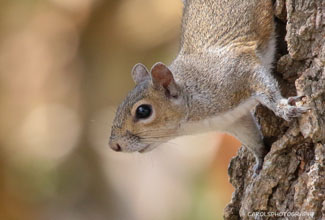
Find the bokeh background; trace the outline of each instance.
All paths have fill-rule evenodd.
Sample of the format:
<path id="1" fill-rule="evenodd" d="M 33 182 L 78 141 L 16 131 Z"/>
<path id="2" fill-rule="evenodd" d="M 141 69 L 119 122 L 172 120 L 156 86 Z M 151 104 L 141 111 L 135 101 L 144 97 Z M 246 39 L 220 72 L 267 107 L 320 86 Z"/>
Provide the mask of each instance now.
<path id="1" fill-rule="evenodd" d="M 0 0 L 0 203 L 0 220 L 144 220 L 210 220 L 221 219 L 224 207 L 230 199 L 233 189 L 228 182 L 227 169 L 230 158 L 235 155 L 239 144 L 234 138 L 223 134 L 211 133 L 198 136 L 178 138 L 147 154 L 126 154 L 113 152 L 107 145 L 112 120 L 117 106 L 134 85 L 130 75 L 130 70 L 135 63 L 142 62 L 150 68 L 155 62 L 160 61 L 169 64 L 176 55 L 180 34 L 180 21 L 183 6 L 181 0 Z"/>

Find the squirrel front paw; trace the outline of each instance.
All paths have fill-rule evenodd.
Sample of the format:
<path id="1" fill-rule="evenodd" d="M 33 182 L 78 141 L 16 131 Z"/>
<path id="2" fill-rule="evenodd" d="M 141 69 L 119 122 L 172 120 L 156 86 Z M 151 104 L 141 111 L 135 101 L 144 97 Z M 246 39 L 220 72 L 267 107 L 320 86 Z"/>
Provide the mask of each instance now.
<path id="1" fill-rule="evenodd" d="M 253 175 L 253 178 L 257 177 L 262 169 L 264 160 L 264 158 L 259 158 L 256 162 L 256 163 L 253 168 L 253 173 L 254 171 Z"/>
<path id="2" fill-rule="evenodd" d="M 277 108 L 277 115 L 281 117 L 287 121 L 291 121 L 293 117 L 294 118 L 299 117 L 304 113 L 306 112 L 311 108 L 304 106 L 296 106 L 296 103 L 301 100 L 303 96 L 293 96 L 295 97 L 290 97 L 287 99 L 282 99 L 278 105 Z"/>

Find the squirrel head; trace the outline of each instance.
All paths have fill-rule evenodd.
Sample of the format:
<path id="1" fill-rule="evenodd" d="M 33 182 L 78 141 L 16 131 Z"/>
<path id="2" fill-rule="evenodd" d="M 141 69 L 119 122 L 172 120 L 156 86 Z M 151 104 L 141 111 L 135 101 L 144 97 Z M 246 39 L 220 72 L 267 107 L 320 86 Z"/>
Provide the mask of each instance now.
<path id="1" fill-rule="evenodd" d="M 135 88 L 129 93 L 123 102 L 118 108 L 113 123 L 109 144 L 113 150 L 117 151 L 132 152 L 146 152 L 171 139 L 177 136 L 177 132 L 181 122 L 186 114 L 186 98 L 183 93 L 181 88 L 175 81 L 172 73 L 167 66 L 162 63 L 156 63 L 149 72 L 143 64 L 136 64 L 132 70 L 132 77 L 136 84 Z"/>

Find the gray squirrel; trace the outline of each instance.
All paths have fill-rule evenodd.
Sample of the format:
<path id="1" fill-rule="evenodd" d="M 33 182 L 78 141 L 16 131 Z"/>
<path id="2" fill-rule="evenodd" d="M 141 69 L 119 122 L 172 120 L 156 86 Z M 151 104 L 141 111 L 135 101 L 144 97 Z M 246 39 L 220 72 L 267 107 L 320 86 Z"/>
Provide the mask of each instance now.
<path id="1" fill-rule="evenodd" d="M 275 25 L 273 19 L 273 6 L 271 0 L 185 0 L 182 21 L 182 35 L 179 53 L 169 67 L 160 62 L 155 64 L 150 71 L 142 64 L 136 64 L 132 70 L 132 77 L 136 84 L 135 88 L 129 93 L 117 110 L 113 124 L 109 144 L 113 150 L 127 152 L 147 152 L 161 144 L 179 136 L 188 135 L 211 131 L 223 131 L 231 134 L 239 139 L 243 145 L 252 151 L 256 159 L 255 170 L 257 174 L 261 170 L 266 150 L 261 132 L 250 111 L 259 103 L 269 108 L 278 116 L 288 121 L 294 117 L 298 117 L 309 109 L 308 107 L 296 106 L 295 102 L 302 98 L 298 96 L 287 98 L 282 97 L 277 82 L 270 73 L 275 50 Z"/>

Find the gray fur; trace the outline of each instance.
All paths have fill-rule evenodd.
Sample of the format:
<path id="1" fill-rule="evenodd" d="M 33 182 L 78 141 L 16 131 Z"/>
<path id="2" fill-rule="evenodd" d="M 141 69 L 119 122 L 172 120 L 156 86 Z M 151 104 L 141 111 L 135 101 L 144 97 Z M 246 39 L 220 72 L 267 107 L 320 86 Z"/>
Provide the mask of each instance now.
<path id="1" fill-rule="evenodd" d="M 258 102 L 268 107 L 277 115 L 287 120 L 298 116 L 307 110 L 307 108 L 288 105 L 288 100 L 282 97 L 276 81 L 270 73 L 275 50 L 274 27 L 271 0 L 187 0 L 184 6 L 182 22 L 182 38 L 179 54 L 169 67 L 174 77 L 177 87 L 179 96 L 175 98 L 165 97 L 163 92 L 158 94 L 149 80 L 139 85 L 132 91 L 119 108 L 113 125 L 111 142 L 121 139 L 126 140 L 126 131 L 130 133 L 126 128 L 124 121 L 129 115 L 130 110 L 139 100 L 152 97 L 158 97 L 160 109 L 164 106 L 167 113 L 161 113 L 156 120 L 155 129 L 151 125 L 131 124 L 134 130 L 140 129 L 145 131 L 150 140 L 154 140 L 160 143 L 177 136 L 192 134 L 213 130 L 219 130 L 228 132 L 234 135 L 247 147 L 252 150 L 257 160 L 257 171 L 261 168 L 265 152 L 261 134 L 250 112 Z M 146 139 L 140 135 L 139 143 L 127 142 L 123 148 L 130 150 L 130 144 L 141 146 L 141 140 Z M 138 151 L 140 147 L 134 147 L 132 151 Z"/>

